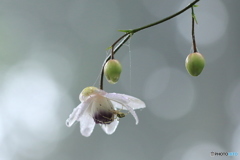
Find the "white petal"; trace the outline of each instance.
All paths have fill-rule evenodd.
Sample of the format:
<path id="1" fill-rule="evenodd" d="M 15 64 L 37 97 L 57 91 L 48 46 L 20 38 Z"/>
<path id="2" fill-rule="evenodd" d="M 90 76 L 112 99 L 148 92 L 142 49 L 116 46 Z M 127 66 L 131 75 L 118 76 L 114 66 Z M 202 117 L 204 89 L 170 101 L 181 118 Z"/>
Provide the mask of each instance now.
<path id="1" fill-rule="evenodd" d="M 90 107 L 91 109 L 91 115 L 93 115 L 97 112 L 101 111 L 105 111 L 109 112 L 109 111 L 113 110 L 113 108 L 112 104 L 109 99 L 106 98 L 100 95 L 96 95 L 94 101 L 92 102 L 92 106 Z"/>
<path id="2" fill-rule="evenodd" d="M 136 121 L 136 125 L 137 125 L 139 121 L 138 118 L 137 114 L 135 112 L 130 106 L 126 105 L 125 106 L 130 113 L 132 114 Z"/>
<path id="3" fill-rule="evenodd" d="M 127 103 L 122 103 L 111 100 L 112 103 L 114 108 L 117 108 L 121 110 L 122 109 L 128 110 L 133 116 L 135 118 L 136 122 L 137 125 L 139 121 L 138 118 L 138 117 L 133 108 L 126 104 Z"/>
<path id="4" fill-rule="evenodd" d="M 112 101 L 114 107 L 120 109 L 125 109 L 127 110 L 132 114 L 136 121 L 136 124 L 138 124 L 138 117 L 134 110 L 135 109 L 143 108 L 145 107 L 145 103 L 139 99 L 138 99 L 134 97 L 122 94 L 113 93 L 109 93 L 104 96 L 108 98 Z M 120 103 L 122 105 L 117 105 L 116 102 Z M 121 106 L 120 108 L 118 107 Z M 115 104 L 114 102 L 115 100 Z"/>
<path id="5" fill-rule="evenodd" d="M 71 113 L 69 117 L 66 121 L 66 126 L 71 127 L 75 121 L 80 117 L 78 116 L 80 112 L 81 111 L 79 107 L 75 107 L 77 108 L 74 108 L 73 112 Z"/>
<path id="6" fill-rule="evenodd" d="M 83 136 L 88 137 L 90 136 L 93 131 L 94 127 L 95 127 L 95 123 L 93 119 L 90 115 L 88 111 L 85 111 L 83 115 L 81 116 L 79 120 L 80 122 L 80 131 Z"/>
<path id="7" fill-rule="evenodd" d="M 109 99 L 117 102 L 123 104 L 125 104 L 130 103 L 128 102 L 130 101 L 121 94 L 113 93 L 108 93 L 104 95 L 103 96 Z"/>
<path id="8" fill-rule="evenodd" d="M 90 98 L 84 102 L 80 103 L 76 108 L 75 107 L 73 111 L 69 116 L 69 117 L 66 121 L 66 125 L 69 127 L 71 127 L 75 121 L 79 119 L 84 112 L 90 105 L 94 99 L 94 97 L 93 97 L 91 98 Z"/>
<path id="9" fill-rule="evenodd" d="M 139 99 L 132 96 L 127 95 L 123 94 L 113 93 L 108 93 L 104 95 L 105 97 L 117 102 L 122 103 L 120 104 L 125 104 L 129 105 L 132 109 L 138 109 L 145 108 L 146 106 L 144 102 Z M 115 107 L 121 109 L 123 108 L 119 108 L 119 105 L 117 105 L 113 107 Z"/>
<path id="10" fill-rule="evenodd" d="M 114 100 L 110 100 L 110 102 L 111 102 L 113 107 L 115 110 L 118 109 L 123 110 L 127 110 L 127 108 L 125 108 L 123 104 L 115 101 Z"/>
<path id="11" fill-rule="evenodd" d="M 116 129 L 118 125 L 119 121 L 118 122 L 117 117 L 112 123 L 105 125 L 107 124 L 103 124 L 101 125 L 102 129 L 107 133 L 105 134 L 109 134 L 109 135 L 115 132 Z"/>
<path id="12" fill-rule="evenodd" d="M 135 110 L 135 109 L 139 109 L 144 108 L 146 107 L 145 103 L 141 100 L 135 97 L 123 94 L 121 94 L 121 95 L 126 97 L 129 101 L 128 105 Z"/>
<path id="13" fill-rule="evenodd" d="M 106 93 L 107 95 L 107 92 L 103 90 L 99 89 L 97 93 L 98 94 L 104 96 Z"/>

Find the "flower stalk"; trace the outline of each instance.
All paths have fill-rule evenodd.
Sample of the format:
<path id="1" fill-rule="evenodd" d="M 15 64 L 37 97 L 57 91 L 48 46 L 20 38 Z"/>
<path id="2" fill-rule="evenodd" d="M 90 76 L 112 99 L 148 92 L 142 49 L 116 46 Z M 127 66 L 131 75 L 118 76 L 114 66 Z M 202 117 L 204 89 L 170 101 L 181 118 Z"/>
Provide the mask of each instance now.
<path id="1" fill-rule="evenodd" d="M 196 19 L 194 11 L 194 7 L 191 7 L 192 13 L 192 37 L 193 47 L 194 53 L 197 52 L 196 42 L 195 37 L 195 21 Z"/>

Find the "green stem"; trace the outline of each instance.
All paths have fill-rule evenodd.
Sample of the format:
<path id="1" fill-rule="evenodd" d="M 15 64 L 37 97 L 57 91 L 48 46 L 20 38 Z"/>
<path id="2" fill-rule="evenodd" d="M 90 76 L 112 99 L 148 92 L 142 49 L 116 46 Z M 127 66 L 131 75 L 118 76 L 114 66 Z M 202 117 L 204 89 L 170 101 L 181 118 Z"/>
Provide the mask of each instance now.
<path id="1" fill-rule="evenodd" d="M 191 8 L 192 12 L 192 40 L 194 53 L 198 51 L 197 50 L 195 38 L 195 30 L 194 27 L 195 29 L 194 23 L 195 25 L 195 20 L 194 16 L 195 16 L 193 7 Z"/>
<path id="2" fill-rule="evenodd" d="M 125 34 L 118 39 L 117 41 L 112 44 L 111 49 L 112 49 L 111 54 L 111 59 L 114 59 L 114 55 L 116 51 L 122 46 L 120 45 L 115 48 L 115 45 L 118 43 L 124 38 L 130 34 L 128 33 L 127 33 Z M 123 45 L 125 42 L 122 44 Z M 116 50 L 116 49 L 117 49 L 117 50 Z"/>
<path id="3" fill-rule="evenodd" d="M 195 0 L 195 1 L 191 3 L 183 9 L 180 11 L 172 15 L 161 20 L 147 25 L 139 28 L 134 29 L 131 31 L 129 32 L 134 33 L 135 33 L 137 32 L 145 29 L 159 24 L 169 20 L 179 15 L 184 12 L 190 8 L 199 1 L 201 0 Z"/>

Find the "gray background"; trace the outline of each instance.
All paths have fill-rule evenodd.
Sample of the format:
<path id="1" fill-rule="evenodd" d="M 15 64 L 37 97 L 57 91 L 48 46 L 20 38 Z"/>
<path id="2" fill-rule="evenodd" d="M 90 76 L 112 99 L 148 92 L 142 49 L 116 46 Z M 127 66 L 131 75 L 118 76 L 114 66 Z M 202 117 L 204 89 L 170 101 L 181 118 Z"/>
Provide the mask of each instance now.
<path id="1" fill-rule="evenodd" d="M 94 159 L 103 160 L 111 159 L 118 160 L 128 159 L 135 160 L 194 160 L 231 159 L 230 157 L 210 157 L 210 152 L 240 152 L 240 110 L 239 37 L 239 10 L 240 0 L 201 0 L 195 10 L 196 15 L 199 23 L 196 27 L 196 37 L 198 49 L 204 56 L 206 60 L 205 68 L 199 77 L 191 77 L 185 69 L 184 63 L 187 55 L 192 52 L 191 45 L 191 23 L 190 10 L 170 21 L 138 33 L 133 36 L 129 42 L 118 51 L 116 58 L 123 64 L 123 72 L 120 80 L 115 86 L 104 82 L 104 91 L 128 94 L 142 99 L 148 107 L 137 112 L 140 120 L 139 125 L 135 125 L 135 121 L 130 114 L 121 120 L 116 132 L 110 136 L 105 134 L 97 124 L 94 131 L 89 138 L 83 137 L 79 131 L 79 123 L 68 129 L 65 125 L 65 121 L 74 108 L 79 104 L 78 96 L 83 88 L 93 85 L 97 78 L 103 61 L 108 53 L 105 49 L 121 36 L 117 29 L 133 29 L 161 19 L 174 13 L 188 4 L 190 0 L 179 1 L 169 0 L 103 0 L 99 1 L 83 0 L 0 0 L 0 146 L 0 160 L 90 160 Z M 240 156 L 232 158 L 237 160 Z"/>

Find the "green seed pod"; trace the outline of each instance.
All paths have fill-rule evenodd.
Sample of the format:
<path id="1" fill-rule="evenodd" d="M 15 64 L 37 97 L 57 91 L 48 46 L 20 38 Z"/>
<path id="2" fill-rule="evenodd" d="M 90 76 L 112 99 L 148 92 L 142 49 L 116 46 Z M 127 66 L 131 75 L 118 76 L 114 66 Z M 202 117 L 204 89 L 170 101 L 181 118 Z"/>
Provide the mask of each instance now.
<path id="1" fill-rule="evenodd" d="M 109 60 L 105 65 L 104 68 L 104 73 L 106 78 L 109 83 L 113 84 L 117 83 L 117 82 L 120 77 L 121 71 L 122 71 L 122 67 L 119 61 L 114 59 Z"/>
<path id="2" fill-rule="evenodd" d="M 205 63 L 205 60 L 203 56 L 201 56 L 203 55 L 197 52 L 193 53 L 192 53 L 188 55 L 185 61 L 185 65 L 186 69 L 190 75 L 194 76 L 198 76 L 202 71 L 204 67 Z"/>

